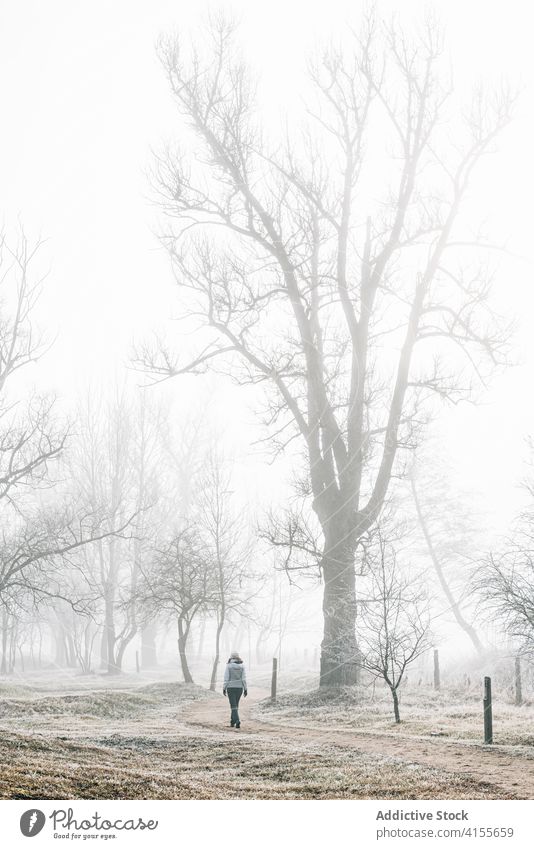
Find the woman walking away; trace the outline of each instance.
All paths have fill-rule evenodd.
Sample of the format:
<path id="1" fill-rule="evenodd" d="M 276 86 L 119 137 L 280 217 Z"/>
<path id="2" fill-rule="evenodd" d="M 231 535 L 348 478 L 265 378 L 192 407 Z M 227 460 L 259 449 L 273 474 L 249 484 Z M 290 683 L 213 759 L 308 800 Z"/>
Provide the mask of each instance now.
<path id="1" fill-rule="evenodd" d="M 225 669 L 223 689 L 223 695 L 228 694 L 231 708 L 231 717 L 230 726 L 240 728 L 240 720 L 238 711 L 238 707 L 241 695 L 247 696 L 247 684 L 244 664 L 238 652 L 232 652 Z"/>

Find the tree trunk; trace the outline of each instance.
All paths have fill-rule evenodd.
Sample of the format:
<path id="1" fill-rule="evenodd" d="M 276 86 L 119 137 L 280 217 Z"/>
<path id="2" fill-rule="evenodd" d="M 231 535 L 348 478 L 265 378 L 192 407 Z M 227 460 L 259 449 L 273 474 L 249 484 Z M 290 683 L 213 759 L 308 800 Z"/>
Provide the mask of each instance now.
<path id="1" fill-rule="evenodd" d="M 521 666 L 520 657 L 516 655 L 515 662 L 515 706 L 521 706 L 523 702 L 522 691 L 522 685 Z"/>
<path id="2" fill-rule="evenodd" d="M 210 688 L 211 691 L 215 691 L 217 674 L 220 656 L 220 638 L 224 625 L 225 617 L 223 612 L 217 622 L 216 638 L 215 643 L 215 656 L 211 675 Z"/>
<path id="3" fill-rule="evenodd" d="M 142 630 L 141 637 L 141 667 L 144 669 L 151 669 L 157 667 L 156 634 L 156 626 L 151 624 L 147 626 Z"/>
<path id="4" fill-rule="evenodd" d="M 59 623 L 54 629 L 55 655 L 54 663 L 59 667 L 65 666 L 66 660 L 66 645 L 65 643 L 63 626 Z"/>
<path id="5" fill-rule="evenodd" d="M 126 650 L 131 643 L 138 632 L 137 626 L 134 620 L 130 626 L 129 630 L 116 642 L 117 647 L 116 651 L 115 662 L 118 671 L 122 672 L 124 657 Z"/>
<path id="6" fill-rule="evenodd" d="M 194 683 L 194 681 L 189 668 L 186 654 L 187 632 L 187 628 L 184 630 L 184 623 L 181 617 L 178 620 L 178 645 L 180 660 L 184 681 L 186 683 Z"/>
<path id="7" fill-rule="evenodd" d="M 392 695 L 394 711 L 395 721 L 396 723 L 400 723 L 400 718 L 399 703 L 398 696 L 396 688 L 390 687 Z"/>
<path id="8" fill-rule="evenodd" d="M 484 648 L 475 629 L 464 617 L 459 604 L 454 597 L 444 573 L 441 563 L 434 546 L 426 520 L 424 516 L 418 496 L 414 479 L 411 477 L 411 485 L 414 502 L 419 523 L 430 557 L 432 563 L 445 596 L 458 625 L 467 634 L 480 658 L 484 655 Z"/>
<path id="9" fill-rule="evenodd" d="M 8 629 L 8 614 L 5 607 L 2 612 L 2 658 L 0 670 L 0 675 L 7 675 L 7 651 Z"/>
<path id="10" fill-rule="evenodd" d="M 230 648 L 230 652 L 235 651 L 242 653 L 241 647 L 240 646 L 241 638 L 243 631 L 243 624 L 241 619 L 235 629 Z"/>
<path id="11" fill-rule="evenodd" d="M 66 651 L 67 665 L 72 668 L 75 668 L 77 664 L 76 659 L 76 653 L 73 639 L 71 633 L 67 632 L 65 636 L 66 636 Z"/>
<path id="12" fill-rule="evenodd" d="M 223 644 L 224 652 L 225 657 L 229 657 L 230 653 L 233 649 L 233 645 L 231 648 L 229 629 L 225 629 L 224 634 Z"/>
<path id="13" fill-rule="evenodd" d="M 329 687 L 350 686 L 360 682 L 360 664 L 355 632 L 356 620 L 355 572 L 354 552 L 340 534 L 342 541 L 336 545 L 335 541 L 328 533 L 325 537 L 325 551 L 322 561 L 322 571 L 324 582 L 323 607 L 324 623 L 324 634 L 321 646 L 320 679 L 320 687 Z"/>
<path id="14" fill-rule="evenodd" d="M 127 647 L 133 638 L 126 640 L 122 640 L 117 651 L 115 661 L 116 670 L 122 672 L 124 656 Z"/>
<path id="15" fill-rule="evenodd" d="M 256 641 L 255 652 L 256 661 L 259 666 L 264 662 L 263 651 L 262 652 L 264 640 L 267 635 L 268 631 L 267 627 L 260 629 L 257 635 Z"/>
<path id="16" fill-rule="evenodd" d="M 89 623 L 84 630 L 84 667 L 83 671 L 87 674 L 91 672 L 93 647 L 96 636 L 96 632 L 90 623 Z"/>
<path id="17" fill-rule="evenodd" d="M 207 619 L 203 618 L 201 624 L 198 643 L 196 657 L 198 661 L 202 658 L 204 643 L 205 634 L 206 626 L 206 620 Z"/>
<path id="18" fill-rule="evenodd" d="M 267 656 L 264 656 L 263 649 L 264 643 L 271 633 L 276 604 L 276 586 L 273 581 L 273 586 L 271 598 L 271 602 L 269 614 L 267 620 L 260 624 L 260 629 L 257 636 L 256 643 L 256 660 L 258 664 L 261 664 L 267 660 Z"/>
<path id="19" fill-rule="evenodd" d="M 105 669 L 107 665 L 107 647 L 106 630 L 103 626 L 100 638 L 100 669 Z"/>
<path id="20" fill-rule="evenodd" d="M 114 587 L 110 587 L 105 594 L 105 635 L 107 662 L 107 673 L 111 675 L 115 675 L 119 673 L 120 669 L 117 664 L 115 655 L 116 641 L 114 615 L 114 605 L 115 601 L 114 592 Z"/>
<path id="21" fill-rule="evenodd" d="M 13 673 L 16 666 L 17 633 L 15 625 L 11 631 L 10 639 L 9 660 L 9 674 Z"/>
<path id="22" fill-rule="evenodd" d="M 433 655 L 434 671 L 434 689 L 439 692 L 440 689 L 440 671 L 439 656 L 439 652 L 436 648 Z"/>

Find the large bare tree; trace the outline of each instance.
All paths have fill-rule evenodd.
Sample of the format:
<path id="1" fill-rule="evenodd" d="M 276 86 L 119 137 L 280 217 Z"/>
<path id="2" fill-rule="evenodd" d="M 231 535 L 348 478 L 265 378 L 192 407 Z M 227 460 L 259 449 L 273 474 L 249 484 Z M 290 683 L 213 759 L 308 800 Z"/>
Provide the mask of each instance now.
<path id="1" fill-rule="evenodd" d="M 282 451 L 295 439 L 304 451 L 304 494 L 312 505 L 322 532 L 320 569 L 324 585 L 321 685 L 350 684 L 357 679 L 355 564 L 358 541 L 378 518 L 393 475 L 399 474 L 403 450 L 413 447 L 432 397 L 459 400 L 471 391 L 473 379 L 504 358 L 506 335 L 494 321 L 488 302 L 490 283 L 484 267 L 479 268 L 480 245 L 459 217 L 474 168 L 509 121 L 512 98 L 506 89 L 487 96 L 477 90 L 467 111 L 458 107 L 445 74 L 440 30 L 431 22 L 412 38 L 368 14 L 360 30 L 323 51 L 310 65 L 304 112 L 275 128 L 260 125 L 261 103 L 252 75 L 237 51 L 235 25 L 217 16 L 203 32 L 203 51 L 185 50 L 177 37 L 162 38 L 159 52 L 177 108 L 192 133 L 182 149 L 169 146 L 157 157 L 155 176 L 167 220 L 161 239 L 169 252 L 188 328 L 196 320 L 198 348 L 175 351 L 172 343 L 146 345 L 136 353 L 137 364 L 159 379 L 215 369 L 243 383 L 264 384 L 271 439 Z M 288 516 L 292 547 L 300 540 Z"/>

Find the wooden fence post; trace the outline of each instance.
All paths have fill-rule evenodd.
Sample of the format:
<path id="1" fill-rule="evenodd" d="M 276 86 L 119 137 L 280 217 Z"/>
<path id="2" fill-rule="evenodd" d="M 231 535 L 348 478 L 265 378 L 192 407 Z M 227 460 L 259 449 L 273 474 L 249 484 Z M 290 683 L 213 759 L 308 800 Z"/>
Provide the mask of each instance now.
<path id="1" fill-rule="evenodd" d="M 277 690 L 277 671 L 278 663 L 277 658 L 273 658 L 272 665 L 271 695 L 271 702 L 274 703 L 276 702 Z"/>
<path id="2" fill-rule="evenodd" d="M 440 691 L 440 673 L 439 656 L 439 652 L 436 648 L 434 651 L 434 689 Z"/>
<path id="3" fill-rule="evenodd" d="M 484 713 L 484 744 L 493 744 L 492 712 L 491 678 L 486 676 L 484 679 L 484 697 L 483 701 Z"/>
<path id="4" fill-rule="evenodd" d="M 515 706 L 521 706 L 523 702 L 522 695 L 522 686 L 521 667 L 520 656 L 518 655 L 515 659 Z"/>
<path id="5" fill-rule="evenodd" d="M 139 653 L 137 650 L 135 654 L 136 662 L 136 672 L 138 673 L 140 672 Z"/>

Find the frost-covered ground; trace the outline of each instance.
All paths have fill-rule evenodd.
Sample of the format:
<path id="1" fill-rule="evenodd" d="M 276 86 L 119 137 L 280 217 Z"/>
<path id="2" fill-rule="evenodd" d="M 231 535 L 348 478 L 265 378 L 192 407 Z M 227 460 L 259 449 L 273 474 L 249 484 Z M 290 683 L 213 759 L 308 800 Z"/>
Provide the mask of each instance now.
<path id="1" fill-rule="evenodd" d="M 371 704 L 370 695 L 346 693 L 334 698 L 302 691 L 307 679 L 281 682 L 293 694 L 281 696 L 276 709 L 263 700 L 267 691 L 253 688 L 243 707 L 243 727 L 239 732 L 229 728 L 227 700 L 198 686 L 176 683 L 168 673 L 157 679 L 125 674 L 116 678 L 96 675 L 87 677 L 51 672 L 20 680 L 0 679 L 0 798 L 180 798 L 185 799 L 246 798 L 522 798 L 529 789 L 510 782 L 497 787 L 490 781 L 495 764 L 473 771 L 450 757 L 445 767 L 421 753 L 420 758 L 403 745 L 395 749 L 383 744 L 389 734 L 406 733 L 414 736 L 447 727 L 471 736 L 475 727 L 475 700 L 455 706 L 457 716 L 438 717 L 439 698 L 426 693 L 424 705 L 419 697 L 419 713 L 410 719 L 406 694 L 402 695 L 406 719 L 399 732 L 392 724 L 386 700 Z M 532 735 L 531 708 L 512 709 L 511 705 L 508 738 L 525 742 Z M 380 737 L 360 745 L 350 728 L 374 729 Z M 267 674 L 256 681 L 265 686 Z M 305 728 L 293 731 L 293 722 Z"/>
<path id="2" fill-rule="evenodd" d="M 347 688 L 336 693 L 312 690 L 312 679 L 300 683 L 291 691 L 281 693 L 274 707 L 267 701 L 258 707 L 258 717 L 272 721 L 316 725 L 362 730 L 398 736 L 438 736 L 449 740 L 483 742 L 483 695 L 481 686 L 459 687 L 445 686 L 438 692 L 426 687 L 402 688 L 400 694 L 401 725 L 394 724 L 391 695 L 382 687 L 370 687 Z M 534 747 L 534 700 L 526 697 L 521 707 L 516 707 L 507 692 L 501 695 L 497 692 L 493 699 L 493 720 L 494 740 L 495 744 Z"/>

